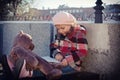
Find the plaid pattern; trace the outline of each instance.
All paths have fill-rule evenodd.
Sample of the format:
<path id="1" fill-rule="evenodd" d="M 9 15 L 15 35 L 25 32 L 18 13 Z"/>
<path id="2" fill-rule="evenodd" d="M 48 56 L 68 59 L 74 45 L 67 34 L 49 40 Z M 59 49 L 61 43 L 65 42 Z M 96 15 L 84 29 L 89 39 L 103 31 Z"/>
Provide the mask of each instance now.
<path id="1" fill-rule="evenodd" d="M 60 52 L 67 60 L 70 66 L 75 68 L 75 66 L 76 68 L 75 63 L 81 59 L 81 57 L 82 57 L 86 56 L 88 48 L 87 47 L 87 43 L 88 45 L 86 38 L 86 29 L 82 27 L 81 28 L 78 24 L 77 28 L 76 26 L 73 31 L 69 35 L 68 34 L 64 40 L 59 40 L 61 41 L 57 40 L 53 43 L 51 45 L 52 48 L 54 48 L 53 57 L 55 56 L 57 52 Z"/>

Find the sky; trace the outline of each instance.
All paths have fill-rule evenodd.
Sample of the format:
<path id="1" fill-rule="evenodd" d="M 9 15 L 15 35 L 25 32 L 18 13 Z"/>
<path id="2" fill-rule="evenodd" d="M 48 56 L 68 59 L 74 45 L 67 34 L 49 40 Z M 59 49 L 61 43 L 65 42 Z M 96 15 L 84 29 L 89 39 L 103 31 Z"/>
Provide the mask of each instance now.
<path id="1" fill-rule="evenodd" d="M 47 8 L 51 9 L 55 9 L 58 8 L 59 5 L 63 5 L 64 4 L 70 7 L 92 7 L 96 5 L 95 2 L 98 0 L 35 0 L 31 6 L 32 8 L 43 9 L 44 8 L 45 9 L 49 9 Z M 120 0 L 102 0 L 102 2 L 108 4 L 106 5 L 111 4 L 116 4 L 118 1 L 120 5 Z"/>

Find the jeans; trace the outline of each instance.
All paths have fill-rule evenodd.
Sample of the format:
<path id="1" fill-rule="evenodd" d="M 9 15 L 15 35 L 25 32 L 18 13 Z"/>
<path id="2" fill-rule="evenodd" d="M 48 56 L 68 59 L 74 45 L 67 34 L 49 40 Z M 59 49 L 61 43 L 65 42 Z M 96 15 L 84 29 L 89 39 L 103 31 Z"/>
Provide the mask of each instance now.
<path id="1" fill-rule="evenodd" d="M 65 66 L 67 67 L 62 68 L 62 71 L 63 73 L 74 72 L 75 70 L 69 66 Z"/>
<path id="2" fill-rule="evenodd" d="M 64 73 L 68 73 L 76 71 L 75 70 L 69 66 L 65 66 L 67 67 L 62 68 L 62 72 Z M 44 75 L 41 71 L 37 70 L 34 70 L 33 73 L 33 77 L 40 76 L 44 76 Z"/>

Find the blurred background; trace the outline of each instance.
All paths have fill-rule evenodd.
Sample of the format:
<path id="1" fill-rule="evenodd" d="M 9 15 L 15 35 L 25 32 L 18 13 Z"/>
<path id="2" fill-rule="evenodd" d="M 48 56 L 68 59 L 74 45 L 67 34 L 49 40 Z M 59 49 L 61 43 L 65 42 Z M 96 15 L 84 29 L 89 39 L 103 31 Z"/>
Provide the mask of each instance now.
<path id="1" fill-rule="evenodd" d="M 0 21 L 51 21 L 52 17 L 58 12 L 61 11 L 65 11 L 70 13 L 74 15 L 78 21 L 82 21 L 87 22 L 94 23 L 95 17 L 95 6 L 97 6 L 97 10 L 102 10 L 102 13 L 101 12 L 97 12 L 102 14 L 102 18 L 102 19 L 105 24 L 105 22 L 112 23 L 119 22 L 120 20 L 120 0 L 87 0 L 83 1 L 79 0 L 51 0 L 53 1 L 47 0 L 0 0 Z"/>

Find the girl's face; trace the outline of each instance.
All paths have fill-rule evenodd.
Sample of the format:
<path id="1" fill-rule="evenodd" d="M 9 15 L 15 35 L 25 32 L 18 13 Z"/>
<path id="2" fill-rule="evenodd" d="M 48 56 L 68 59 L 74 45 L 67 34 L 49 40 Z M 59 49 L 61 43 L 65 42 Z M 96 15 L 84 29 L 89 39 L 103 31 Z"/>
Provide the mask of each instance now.
<path id="1" fill-rule="evenodd" d="M 55 25 L 55 26 L 57 29 L 58 33 L 59 33 L 65 36 L 70 32 L 71 25 Z"/>

